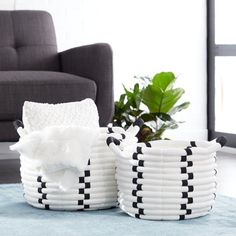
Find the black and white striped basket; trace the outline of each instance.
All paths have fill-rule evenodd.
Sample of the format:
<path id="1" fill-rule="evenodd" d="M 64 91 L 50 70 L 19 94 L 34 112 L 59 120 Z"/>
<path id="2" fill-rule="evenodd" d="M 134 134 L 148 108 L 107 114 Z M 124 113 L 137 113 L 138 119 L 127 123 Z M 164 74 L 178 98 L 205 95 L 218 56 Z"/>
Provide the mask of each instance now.
<path id="1" fill-rule="evenodd" d="M 122 210 L 132 216 L 137 218 L 153 220 L 180 220 L 193 218 L 203 216 L 209 213 L 212 208 L 216 195 L 216 153 L 226 142 L 225 138 L 221 137 L 210 142 L 204 141 L 197 142 L 173 141 L 166 140 L 154 141 L 147 143 L 141 143 L 129 145 L 122 150 L 119 147 L 122 142 L 110 136 L 107 140 L 108 145 L 118 157 L 117 162 L 116 176 L 118 184 L 119 205 Z"/>
<path id="2" fill-rule="evenodd" d="M 108 136 L 112 136 L 127 144 L 137 142 L 137 138 L 135 136 L 139 128 L 136 123 L 129 128 L 128 132 L 121 128 L 117 127 L 100 128 L 100 134 L 96 142 L 92 148 L 92 153 L 88 163 L 88 166 L 82 174 L 78 176 L 78 182 L 71 188 L 67 191 L 61 190 L 57 182 L 53 182 L 41 173 L 40 168 L 35 167 L 29 160 L 21 156 L 21 169 L 20 167 L 21 176 L 24 192 L 24 196 L 27 202 L 34 207 L 53 210 L 91 210 L 111 208 L 117 206 L 117 183 L 115 179 L 115 156 L 111 150 L 106 146 L 106 140 Z"/>

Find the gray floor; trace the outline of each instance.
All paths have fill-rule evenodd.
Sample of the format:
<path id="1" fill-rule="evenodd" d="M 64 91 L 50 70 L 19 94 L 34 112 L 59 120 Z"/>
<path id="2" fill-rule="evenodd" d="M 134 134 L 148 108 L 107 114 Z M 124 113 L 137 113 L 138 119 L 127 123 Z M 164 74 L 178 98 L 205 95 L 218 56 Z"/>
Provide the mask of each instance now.
<path id="1" fill-rule="evenodd" d="M 236 154 L 223 153 L 223 152 L 218 154 L 217 161 L 218 168 L 217 169 L 218 173 L 217 174 L 218 192 L 224 195 L 230 196 L 232 197 L 236 197 Z"/>
<path id="2" fill-rule="evenodd" d="M 4 142 L 6 143 L 0 143 L 0 184 L 3 183 L 16 183 L 20 182 L 20 174 L 19 170 L 20 166 L 19 155 L 13 152 L 9 151 L 9 145 L 11 145 L 11 143 L 10 143 Z"/>
<path id="3" fill-rule="evenodd" d="M 224 152 L 219 152 L 217 157 L 218 171 L 217 175 L 218 189 L 218 193 L 232 197 L 236 197 L 236 154 L 232 154 Z M 20 182 L 20 175 L 19 170 L 20 164 L 19 160 L 18 155 L 9 151 L 9 143 L 0 143 L 0 183 L 16 183 Z"/>

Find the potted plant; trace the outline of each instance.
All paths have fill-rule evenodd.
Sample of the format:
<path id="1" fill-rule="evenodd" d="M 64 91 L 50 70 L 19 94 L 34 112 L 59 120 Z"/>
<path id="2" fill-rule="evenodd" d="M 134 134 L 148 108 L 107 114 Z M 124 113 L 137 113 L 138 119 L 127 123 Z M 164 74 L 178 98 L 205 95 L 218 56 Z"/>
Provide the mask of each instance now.
<path id="1" fill-rule="evenodd" d="M 145 123 L 138 134 L 139 142 L 145 142 L 147 141 L 163 139 L 164 132 L 168 129 L 177 129 L 180 122 L 173 119 L 173 115 L 185 109 L 189 106 L 190 102 L 184 102 L 178 105 L 176 104 L 185 92 L 183 88 L 174 88 L 174 84 L 176 80 L 174 73 L 170 72 L 163 72 L 155 74 L 153 78 L 147 77 L 135 77 L 139 80 L 130 91 L 124 85 L 124 93 L 120 96 L 119 100 L 115 102 L 115 113 L 113 117 L 113 124 L 127 129 L 137 118 L 141 118 Z"/>

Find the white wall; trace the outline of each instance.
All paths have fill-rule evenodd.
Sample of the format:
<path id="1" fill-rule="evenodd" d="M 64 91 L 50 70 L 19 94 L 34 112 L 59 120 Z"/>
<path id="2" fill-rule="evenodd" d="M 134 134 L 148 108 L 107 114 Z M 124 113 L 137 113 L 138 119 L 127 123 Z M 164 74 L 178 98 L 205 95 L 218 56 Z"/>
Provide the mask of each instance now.
<path id="1" fill-rule="evenodd" d="M 114 53 L 114 65 L 115 95 L 117 99 L 122 91 L 122 83 L 129 85 L 134 84 L 133 75 L 153 75 L 157 72 L 164 71 L 173 71 L 178 77 L 178 85 L 183 87 L 186 91 L 183 100 L 187 100 L 191 102 L 191 107 L 187 110 L 178 115 L 178 118 L 187 121 L 177 130 L 170 133 L 170 137 L 180 138 L 203 139 L 207 138 L 206 121 L 206 14 L 205 0 L 120 0 L 111 0 L 39 0 L 0 0 L 0 9 L 41 9 L 49 11 L 52 15 L 54 19 L 57 35 L 58 45 L 60 51 L 71 47 L 98 42 L 107 42 L 112 45 Z"/>

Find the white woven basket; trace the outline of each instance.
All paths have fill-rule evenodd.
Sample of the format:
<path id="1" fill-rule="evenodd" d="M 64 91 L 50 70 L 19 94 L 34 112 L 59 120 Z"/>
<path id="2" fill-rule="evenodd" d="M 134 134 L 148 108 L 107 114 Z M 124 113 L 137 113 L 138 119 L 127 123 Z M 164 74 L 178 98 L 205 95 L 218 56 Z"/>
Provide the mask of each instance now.
<path id="1" fill-rule="evenodd" d="M 20 168 L 22 182 L 24 191 L 24 196 L 27 202 L 34 207 L 55 210 L 90 210 L 110 208 L 117 206 L 117 183 L 115 179 L 115 156 L 111 150 L 107 147 L 106 142 L 107 137 L 112 136 L 117 138 L 128 144 L 137 142 L 137 138 L 135 136 L 139 128 L 135 125 L 131 126 L 128 133 L 121 128 L 115 127 L 100 128 L 100 134 L 96 142 L 92 148 L 92 153 L 86 169 L 78 177 L 78 182 L 67 191 L 61 190 L 57 182 L 53 182 L 41 173 L 40 168 L 34 166 L 30 160 L 20 156 L 21 164 L 21 170 Z"/>
<path id="2" fill-rule="evenodd" d="M 204 141 L 199 142 L 177 141 L 171 141 L 165 140 L 146 143 L 140 143 L 126 146 L 122 151 L 119 147 L 122 142 L 110 136 L 106 142 L 118 157 L 117 162 L 116 176 L 118 184 L 119 205 L 122 210 L 132 216 L 137 218 L 153 220 L 180 220 L 193 218 L 203 216 L 209 213 L 212 208 L 216 194 L 216 167 L 215 158 L 216 153 L 226 142 L 225 138 L 221 137 L 210 142 Z"/>

